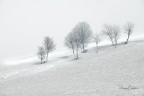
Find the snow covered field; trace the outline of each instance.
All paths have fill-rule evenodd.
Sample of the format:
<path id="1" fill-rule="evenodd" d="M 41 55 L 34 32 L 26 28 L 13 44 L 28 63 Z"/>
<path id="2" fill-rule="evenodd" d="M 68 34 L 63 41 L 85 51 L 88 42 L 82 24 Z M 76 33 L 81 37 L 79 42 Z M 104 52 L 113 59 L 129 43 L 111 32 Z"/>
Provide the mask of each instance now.
<path id="1" fill-rule="evenodd" d="M 144 41 L 142 40 L 140 41 L 133 41 L 126 45 L 121 44 L 116 49 L 112 46 L 105 46 L 101 47 L 97 55 L 95 51 L 95 47 L 89 49 L 87 53 L 81 53 L 79 60 L 73 60 L 74 57 L 69 55 L 70 54 L 65 54 L 56 58 L 45 64 L 29 63 L 10 66 L 2 65 L 0 69 L 0 96 L 108 96 L 144 96 Z"/>

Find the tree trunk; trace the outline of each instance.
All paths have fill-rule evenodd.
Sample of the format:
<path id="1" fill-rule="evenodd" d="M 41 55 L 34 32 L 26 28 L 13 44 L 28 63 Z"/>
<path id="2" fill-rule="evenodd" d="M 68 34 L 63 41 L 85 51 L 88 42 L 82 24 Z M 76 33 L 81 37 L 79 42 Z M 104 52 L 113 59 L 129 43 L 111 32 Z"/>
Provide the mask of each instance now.
<path id="1" fill-rule="evenodd" d="M 48 56 L 49 52 L 47 52 L 46 54 L 47 58 L 46 56 L 46 62 L 48 62 Z"/>
<path id="2" fill-rule="evenodd" d="M 111 41 L 112 45 L 113 47 L 114 45 L 114 43 L 111 37 L 109 37 Z"/>
<path id="3" fill-rule="evenodd" d="M 98 53 L 98 44 L 96 44 L 96 53 Z"/>
<path id="4" fill-rule="evenodd" d="M 77 48 L 76 52 L 77 50 L 76 56 L 77 60 L 79 58 L 78 55 L 78 46 Z"/>
<path id="5" fill-rule="evenodd" d="M 112 45 L 114 46 L 113 40 L 111 38 Z"/>
<path id="6" fill-rule="evenodd" d="M 48 61 L 48 53 L 47 55 L 47 63 Z"/>
<path id="7" fill-rule="evenodd" d="M 115 40 L 115 49 L 117 46 L 117 40 Z"/>
<path id="8" fill-rule="evenodd" d="M 74 49 L 73 50 L 73 54 L 75 54 Z"/>
<path id="9" fill-rule="evenodd" d="M 42 58 L 41 60 L 41 65 L 42 63 Z"/>
<path id="10" fill-rule="evenodd" d="M 81 54 L 83 52 L 83 48 L 81 46 L 80 50 L 81 48 Z"/>
<path id="11" fill-rule="evenodd" d="M 128 37 L 125 43 L 126 44 L 127 44 L 130 36 L 129 34 Z"/>
<path id="12" fill-rule="evenodd" d="M 45 55 L 47 56 L 46 61 L 47 63 L 48 59 L 48 53 Z"/>
<path id="13" fill-rule="evenodd" d="M 116 44 L 114 44 L 114 45 L 116 49 Z"/>
<path id="14" fill-rule="evenodd" d="M 82 44 L 83 52 L 85 49 L 85 48 L 84 44 Z"/>

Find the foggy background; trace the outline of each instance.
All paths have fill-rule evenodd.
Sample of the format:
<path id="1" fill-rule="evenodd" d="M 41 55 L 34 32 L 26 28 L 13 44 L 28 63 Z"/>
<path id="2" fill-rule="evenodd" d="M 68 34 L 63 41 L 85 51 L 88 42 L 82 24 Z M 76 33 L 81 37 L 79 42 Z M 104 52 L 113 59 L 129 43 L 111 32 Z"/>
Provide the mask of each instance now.
<path id="1" fill-rule="evenodd" d="M 122 27 L 128 21 L 133 22 L 135 25 L 134 34 L 133 32 L 132 37 L 136 36 L 144 37 L 144 4 L 144 0 L 0 0 L 0 61 L 5 60 L 7 60 L 18 57 L 32 56 L 35 55 L 38 46 L 42 44 L 44 36 L 48 36 L 53 37 L 54 41 L 56 44 L 56 50 L 59 51 L 64 47 L 64 39 L 65 37 L 72 29 L 78 22 L 85 21 L 89 23 L 93 32 L 100 32 L 104 23 L 115 24 L 117 24 Z M 123 30 L 120 31 L 123 32 Z"/>

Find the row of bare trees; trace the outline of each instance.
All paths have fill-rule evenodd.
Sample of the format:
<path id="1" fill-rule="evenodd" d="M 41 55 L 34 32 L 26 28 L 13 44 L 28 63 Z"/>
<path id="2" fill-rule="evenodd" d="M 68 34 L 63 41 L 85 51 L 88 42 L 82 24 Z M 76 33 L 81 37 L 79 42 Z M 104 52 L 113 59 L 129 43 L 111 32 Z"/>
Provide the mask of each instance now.
<path id="1" fill-rule="evenodd" d="M 92 39 L 93 39 L 94 43 L 95 41 L 96 47 L 96 51 L 98 54 L 99 44 L 102 40 L 102 36 L 104 35 L 108 37 L 111 42 L 113 46 L 117 47 L 119 36 L 120 38 L 120 33 L 121 31 L 119 26 L 115 25 L 105 24 L 103 27 L 102 33 L 95 33 L 94 35 L 90 27 L 90 25 L 86 22 L 81 22 L 74 26 L 74 27 L 70 33 L 69 32 L 65 38 L 65 46 L 71 49 L 72 49 L 73 54 L 76 54 L 76 59 L 79 58 L 79 50 L 80 48 L 83 53 L 85 50 L 85 48 Z M 44 37 L 43 44 L 43 46 L 39 46 L 38 49 L 37 54 L 41 62 L 41 64 L 48 61 L 48 57 L 50 52 L 51 52 L 55 49 L 55 45 L 53 39 L 47 36 L 48 37 Z M 133 31 L 134 25 L 134 24 L 129 22 L 125 25 L 124 26 L 124 30 L 127 35 L 127 38 L 125 44 L 127 44 L 129 40 L 130 36 L 131 35 Z"/>
<path id="2" fill-rule="evenodd" d="M 105 24 L 103 29 L 102 32 L 109 37 L 110 40 L 113 46 L 114 44 L 115 48 L 118 42 L 118 40 L 120 36 L 120 31 L 121 31 L 119 27 L 120 26 L 114 25 L 114 26 L 106 24 Z M 124 31 L 126 34 L 127 35 L 127 39 L 125 43 L 126 45 L 128 42 L 129 38 L 133 31 L 134 25 L 133 23 L 129 22 L 125 25 L 124 26 Z"/>
<path id="3" fill-rule="evenodd" d="M 49 53 L 53 51 L 55 49 L 55 45 L 53 39 L 47 36 L 48 37 L 44 37 L 43 44 L 43 46 L 39 46 L 38 49 L 38 50 L 37 54 L 40 60 L 41 60 L 41 64 L 48 61 L 48 57 Z"/>
<path id="4" fill-rule="evenodd" d="M 112 44 L 116 48 L 118 44 L 118 40 L 120 36 L 120 31 L 121 33 L 120 27 L 118 25 L 114 25 L 106 24 L 103 26 L 103 29 L 101 35 L 99 32 L 99 34 L 97 33 L 93 34 L 89 24 L 85 22 L 81 22 L 79 23 L 75 26 L 74 27 L 70 33 L 65 37 L 65 46 L 71 49 L 74 55 L 76 50 L 76 58 L 78 58 L 78 52 L 81 47 L 83 52 L 85 49 L 85 48 L 91 40 L 92 38 L 93 40 L 96 44 L 96 51 L 98 54 L 98 48 L 99 44 L 102 40 L 102 36 L 104 35 L 108 37 Z M 129 22 L 125 25 L 124 26 L 124 32 L 126 33 L 127 37 L 125 44 L 127 44 L 131 34 L 132 34 L 134 26 L 134 24 L 130 22 Z"/>

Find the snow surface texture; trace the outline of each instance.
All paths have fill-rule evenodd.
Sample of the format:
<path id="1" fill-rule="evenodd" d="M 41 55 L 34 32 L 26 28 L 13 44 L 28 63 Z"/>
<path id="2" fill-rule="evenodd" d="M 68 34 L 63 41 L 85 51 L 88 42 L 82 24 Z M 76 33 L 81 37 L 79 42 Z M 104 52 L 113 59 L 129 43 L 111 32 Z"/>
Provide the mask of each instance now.
<path id="1" fill-rule="evenodd" d="M 74 57 L 65 54 L 65 56 L 60 57 L 55 61 L 44 64 L 29 64 L 23 65 L 25 64 L 16 65 L 9 67 L 5 67 L 1 68 L 0 75 L 0 96 L 143 96 L 144 94 L 144 41 L 135 41 L 130 43 L 126 45 L 122 44 L 115 48 L 112 46 L 102 46 L 100 49 L 98 54 L 95 52 L 96 48 L 90 48 L 87 53 L 81 53 L 78 60 L 71 59 Z"/>

